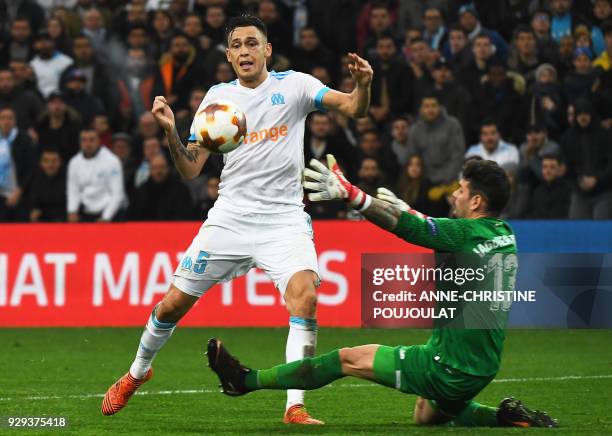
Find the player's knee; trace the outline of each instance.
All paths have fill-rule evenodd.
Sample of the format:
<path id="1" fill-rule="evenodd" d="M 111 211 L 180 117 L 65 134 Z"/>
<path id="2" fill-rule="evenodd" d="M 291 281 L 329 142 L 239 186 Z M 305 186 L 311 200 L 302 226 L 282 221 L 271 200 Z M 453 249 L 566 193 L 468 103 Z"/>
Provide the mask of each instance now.
<path id="1" fill-rule="evenodd" d="M 164 322 L 178 322 L 182 317 L 186 311 L 179 302 L 164 298 L 156 307 L 155 311 L 155 315 L 158 320 Z"/>
<path id="2" fill-rule="evenodd" d="M 316 311 L 317 297 L 315 289 L 309 286 L 304 286 L 292 289 L 292 291 L 287 293 L 286 298 L 287 307 L 289 311 L 295 314 L 300 314 L 309 317 L 313 317 Z"/>
<path id="3" fill-rule="evenodd" d="M 357 368 L 357 363 L 355 354 L 352 348 L 346 347 L 339 350 L 339 357 L 342 368 L 343 373 L 349 375 L 351 374 L 351 371 Z"/>

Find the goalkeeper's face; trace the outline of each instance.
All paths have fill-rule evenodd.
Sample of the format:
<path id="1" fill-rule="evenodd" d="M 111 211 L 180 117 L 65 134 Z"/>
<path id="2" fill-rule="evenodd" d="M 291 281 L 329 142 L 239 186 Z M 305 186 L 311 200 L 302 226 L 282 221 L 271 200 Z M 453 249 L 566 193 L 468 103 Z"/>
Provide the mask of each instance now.
<path id="1" fill-rule="evenodd" d="M 261 80 L 265 77 L 266 71 L 266 58 L 270 57 L 272 53 L 272 47 L 263 33 L 253 26 L 238 27 L 232 31 L 229 37 L 229 44 L 226 53 L 227 58 L 241 82 L 249 82 Z"/>
<path id="2" fill-rule="evenodd" d="M 472 193 L 470 187 L 469 181 L 461 179 L 459 183 L 459 187 L 455 190 L 449 199 L 452 207 L 452 215 L 458 218 L 471 218 L 478 214 L 483 206 L 483 199 L 481 195 Z"/>

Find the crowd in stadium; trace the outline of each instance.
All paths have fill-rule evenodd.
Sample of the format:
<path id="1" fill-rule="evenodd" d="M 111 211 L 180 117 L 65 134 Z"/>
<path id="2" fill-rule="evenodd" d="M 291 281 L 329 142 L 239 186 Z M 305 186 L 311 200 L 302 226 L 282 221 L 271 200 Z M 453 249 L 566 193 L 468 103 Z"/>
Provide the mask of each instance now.
<path id="1" fill-rule="evenodd" d="M 331 87 L 348 93 L 355 87 L 348 71 L 348 52 L 355 51 L 369 60 L 374 70 L 370 116 L 352 121 L 332 113 L 315 112 L 308 118 L 304 148 L 305 162 L 333 153 L 353 183 L 372 195 L 380 185 L 391 189 L 414 208 L 429 215 L 448 216 L 448 196 L 455 188 L 465 159 L 490 159 L 499 163 L 511 179 L 513 192 L 504 218 L 557 219 L 612 219 L 612 0 L 389 0 L 385 1 L 333 0 L 15 0 L 0 3 L 0 222 L 163 220 L 202 219 L 217 198 L 222 159 L 217 154 L 208 161 L 201 176 L 190 182 L 179 180 L 167 152 L 166 140 L 150 111 L 154 96 L 164 94 L 174 110 L 180 135 L 186 141 L 193 115 L 209 86 L 236 78 L 225 58 L 224 24 L 229 16 L 245 13 L 257 14 L 266 25 L 273 50 L 268 69 L 278 71 L 293 70 L 309 73 Z M 360 218 L 341 202 L 306 205 L 313 218 Z"/>

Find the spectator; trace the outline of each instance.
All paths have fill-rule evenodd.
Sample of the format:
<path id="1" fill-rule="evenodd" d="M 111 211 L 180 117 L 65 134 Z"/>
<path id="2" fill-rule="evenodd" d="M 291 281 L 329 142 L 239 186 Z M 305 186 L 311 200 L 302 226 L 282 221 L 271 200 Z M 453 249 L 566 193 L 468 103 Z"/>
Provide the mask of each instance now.
<path id="1" fill-rule="evenodd" d="M 36 76 L 38 88 L 41 94 L 46 98 L 53 92 L 59 90 L 59 85 L 61 73 L 69 66 L 73 63 L 72 59 L 66 55 L 55 50 L 54 42 L 47 31 L 43 30 L 37 36 L 35 43 L 35 47 L 37 55 L 33 58 L 30 64 Z"/>
<path id="2" fill-rule="evenodd" d="M 277 4 L 271 0 L 260 0 L 257 15 L 264 23 L 267 27 L 268 31 L 268 40 L 272 45 L 277 53 L 286 56 L 291 56 L 293 45 L 293 36 L 291 30 L 279 13 Z"/>
<path id="3" fill-rule="evenodd" d="M 210 210 L 214 205 L 219 195 L 219 187 L 220 179 L 214 176 L 207 179 L 206 192 L 206 200 L 204 200 L 200 206 L 199 211 L 198 218 L 205 220 L 208 218 L 208 214 Z M 318 205 L 324 202 L 318 202 L 317 205 Z M 337 202 L 326 202 L 329 203 L 339 203 Z M 343 206 L 342 202 L 338 202 Z M 335 216 L 329 218 L 337 218 Z"/>
<path id="4" fill-rule="evenodd" d="M 66 221 L 66 176 L 59 151 L 55 148 L 45 148 L 42 151 L 39 163 L 39 167 L 33 179 L 29 192 L 30 222 L 62 222 Z"/>
<path id="5" fill-rule="evenodd" d="M 410 56 L 409 65 L 412 71 L 414 77 L 413 82 L 414 89 L 413 92 L 417 90 L 430 85 L 432 81 L 427 62 L 428 62 L 430 54 L 430 49 L 426 42 L 422 39 L 418 38 L 419 39 L 413 39 L 410 45 Z"/>
<path id="6" fill-rule="evenodd" d="M 403 168 L 407 163 L 410 151 L 410 146 L 408 140 L 408 136 L 411 123 L 406 117 L 396 117 L 391 124 L 391 138 L 390 147 L 394 154 L 399 166 Z"/>
<path id="7" fill-rule="evenodd" d="M 219 46 L 226 47 L 224 27 L 226 23 L 226 15 L 222 6 L 218 5 L 211 5 L 206 8 L 205 19 L 205 24 L 203 29 L 203 33 L 209 41 L 209 47 L 214 47 Z M 266 9 L 265 5 L 263 9 Z M 273 15 L 273 12 L 269 12 Z"/>
<path id="8" fill-rule="evenodd" d="M 151 171 L 149 179 L 140 187 L 136 190 L 133 203 L 129 212 L 129 218 L 133 220 L 168 221 L 187 220 L 193 218 L 193 206 L 188 188 L 175 176 L 171 173 L 166 159 L 161 153 L 151 159 Z"/>
<path id="9" fill-rule="evenodd" d="M 334 127 L 330 117 L 327 113 L 315 112 L 310 115 L 307 125 L 307 131 L 304 143 L 304 156 L 305 162 L 309 162 L 314 158 L 326 164 L 326 154 L 332 154 L 336 157 L 339 164 L 347 171 L 349 175 L 355 174 L 356 169 L 353 165 L 354 157 L 354 152 L 349 144 L 339 135 L 334 132 Z"/>
<path id="10" fill-rule="evenodd" d="M 472 97 L 465 88 L 454 80 L 453 73 L 447 61 L 443 58 L 436 61 L 431 72 L 433 80 L 433 84 L 426 92 L 436 97 L 438 101 L 446 110 L 448 114 L 455 117 L 460 121 L 463 131 L 467 135 L 471 135 L 473 120 Z"/>
<path id="11" fill-rule="evenodd" d="M 514 35 L 514 48 L 508 60 L 508 65 L 512 70 L 517 72 L 525 78 L 529 89 L 535 81 L 535 71 L 538 66 L 544 62 L 550 62 L 550 59 L 546 59 L 538 52 L 535 35 L 529 26 L 522 25 L 516 28 Z"/>
<path id="12" fill-rule="evenodd" d="M 530 25 L 536 40 L 537 51 L 542 54 L 546 60 L 556 60 L 558 56 L 558 46 L 556 41 L 552 38 L 550 33 L 551 27 L 551 19 L 550 12 L 545 9 L 538 9 L 533 13 Z"/>
<path id="13" fill-rule="evenodd" d="M 524 109 L 524 98 L 514 89 L 515 85 L 514 80 L 508 76 L 505 64 L 497 59 L 492 59 L 489 63 L 488 68 L 488 72 L 481 85 L 475 95 L 475 101 L 480 113 L 480 119 L 489 118 L 495 121 L 500 128 L 500 132 L 503 137 L 515 141 L 520 141 L 524 136 L 524 127 L 526 123 L 526 113 Z"/>
<path id="14" fill-rule="evenodd" d="M 145 51 L 148 59 L 151 59 L 154 47 L 151 46 L 148 28 L 142 21 L 130 24 L 125 35 L 123 33 L 115 36 L 109 42 L 103 61 L 114 68 L 119 68 L 123 67 L 127 53 L 130 49 L 141 49 Z"/>
<path id="15" fill-rule="evenodd" d="M 356 161 L 360 162 L 367 157 L 375 159 L 378 161 L 380 169 L 385 180 L 391 183 L 395 182 L 397 178 L 399 170 L 399 167 L 392 151 L 387 147 L 383 146 L 378 133 L 374 128 L 370 130 L 366 130 L 361 133 L 359 144 L 359 152 Z"/>
<path id="16" fill-rule="evenodd" d="M 467 68 L 470 62 L 472 55 L 468 38 L 467 33 L 458 23 L 450 27 L 448 40 L 445 44 L 442 52 L 443 56 L 450 64 L 455 74 Z"/>
<path id="17" fill-rule="evenodd" d="M 95 116 L 102 114 L 104 110 L 102 105 L 98 98 L 88 93 L 86 89 L 87 85 L 87 78 L 83 72 L 79 69 L 74 69 L 66 76 L 64 99 L 65 103 L 77 111 L 81 115 L 81 119 L 84 126 L 90 127 Z"/>
<path id="18" fill-rule="evenodd" d="M 0 109 L 0 222 L 27 220 L 22 197 L 24 190 L 30 182 L 34 163 L 34 152 L 30 138 L 27 133 L 18 129 L 15 114 L 12 108 L 6 107 Z"/>
<path id="19" fill-rule="evenodd" d="M 593 63 L 593 66 L 604 71 L 609 71 L 611 66 L 612 54 L 612 22 L 608 21 L 602 25 L 601 30 L 603 34 L 605 45 L 605 49 L 597 58 Z"/>
<path id="20" fill-rule="evenodd" d="M 105 66 L 97 60 L 93 47 L 87 36 L 79 35 L 72 40 L 72 53 L 75 63 L 62 72 L 61 83 L 64 87 L 67 77 L 71 74 L 73 70 L 78 69 L 83 73 L 86 79 L 85 84 L 85 89 L 87 93 L 99 98 L 106 112 L 115 120 L 114 113 L 116 109 L 118 101 L 118 95 L 110 75 Z"/>
<path id="21" fill-rule="evenodd" d="M 422 158 L 417 153 L 410 156 L 404 166 L 404 170 L 400 176 L 397 187 L 397 191 L 400 198 L 408 204 L 414 209 L 420 212 L 428 215 L 433 213 L 432 208 L 427 196 L 430 186 L 424 171 L 424 166 Z"/>
<path id="22" fill-rule="evenodd" d="M 529 121 L 543 124 L 547 130 L 551 132 L 554 137 L 558 137 L 562 127 L 564 125 L 563 118 L 564 109 L 563 98 L 557 77 L 557 70 L 550 64 L 542 64 L 535 70 L 535 81 L 531 93 L 531 100 L 529 103 Z"/>
<path id="23" fill-rule="evenodd" d="M 99 114 L 94 117 L 92 124 L 93 128 L 97 132 L 100 139 L 101 144 L 105 145 L 107 144 L 111 144 L 113 132 L 110 125 L 109 120 L 107 115 L 103 114 Z"/>
<path id="24" fill-rule="evenodd" d="M 366 38 L 361 39 L 358 43 L 357 47 L 359 52 L 363 54 L 367 59 L 374 59 L 377 42 L 377 40 L 383 35 L 393 34 L 391 23 L 391 18 L 389 11 L 384 3 L 378 3 L 371 6 L 368 19 L 369 27 Z"/>
<path id="25" fill-rule="evenodd" d="M 121 208 L 125 202 L 125 196 L 123 184 L 123 176 L 121 162 L 108 148 L 102 147 L 96 131 L 92 129 L 85 129 L 80 132 L 80 152 L 70 160 L 68 167 L 67 186 L 67 209 L 69 222 L 78 222 L 111 221 L 117 217 Z"/>
<path id="26" fill-rule="evenodd" d="M 46 29 L 52 39 L 57 50 L 63 53 L 70 53 L 70 40 L 69 36 L 66 31 L 62 20 L 58 18 L 52 17 L 47 21 Z"/>
<path id="27" fill-rule="evenodd" d="M 482 80 L 482 77 L 486 75 L 488 63 L 493 56 L 493 45 L 490 38 L 487 34 L 480 34 L 473 40 L 472 51 L 473 59 L 463 70 L 459 72 L 459 80 L 471 95 L 475 95 L 479 88 Z"/>
<path id="28" fill-rule="evenodd" d="M 322 44 L 313 27 L 304 27 L 300 32 L 299 46 L 294 49 L 292 68 L 297 71 L 303 72 L 307 72 L 320 65 L 326 67 L 329 71 L 333 71 L 334 65 L 334 58 L 333 53 Z"/>
<path id="29" fill-rule="evenodd" d="M 542 156 L 542 181 L 536 188 L 533 193 L 528 211 L 527 218 L 536 219 L 567 219 L 568 217 L 571 194 L 571 188 L 569 184 L 563 177 L 563 165 L 558 155 L 554 154 L 551 154 Z"/>
<path id="30" fill-rule="evenodd" d="M 331 86 L 332 79 L 329 71 L 323 66 L 318 65 L 314 67 L 309 73 L 310 74 L 317 79 L 327 86 Z M 272 70 L 279 69 L 286 69 L 286 67 L 279 68 L 278 66 L 271 68 Z M 288 68 L 288 62 L 287 65 Z"/>
<path id="31" fill-rule="evenodd" d="M 78 152 L 79 134 L 82 125 L 80 116 L 76 111 L 65 104 L 64 97 L 61 92 L 52 92 L 47 99 L 47 109 L 41 116 L 36 126 L 36 130 L 38 141 L 40 146 L 55 147 L 59 149 L 63 162 L 67 162 Z"/>
<path id="32" fill-rule="evenodd" d="M 593 16 L 591 30 L 591 37 L 594 51 L 596 56 L 602 55 L 606 50 L 606 44 L 603 29 L 607 20 L 612 19 L 612 0 L 593 0 Z"/>
<path id="33" fill-rule="evenodd" d="M 126 126 L 131 126 L 138 120 L 140 116 L 151 108 L 154 97 L 155 78 L 154 67 L 146 55 L 144 49 L 130 49 L 117 82 L 120 95 L 120 102 L 119 106 L 123 120 Z"/>
<path id="34" fill-rule="evenodd" d="M 0 107 L 9 106 L 14 110 L 17 120 L 17 124 L 20 129 L 26 130 L 30 128 L 34 125 L 36 119 L 42 111 L 44 106 L 38 95 L 30 91 L 17 88 L 15 82 L 14 75 L 12 71 L 8 69 L 0 69 Z"/>
<path id="35" fill-rule="evenodd" d="M 590 49 L 586 48 L 577 48 L 574 53 L 574 70 L 569 72 L 565 77 L 564 86 L 565 97 L 570 103 L 581 97 L 590 98 L 597 79 L 596 73 L 593 69 L 591 63 L 592 53 Z"/>
<path id="36" fill-rule="evenodd" d="M 573 185 L 573 190 L 569 215 L 570 219 L 612 219 L 612 151 L 610 134 L 600 126 L 596 119 L 591 101 L 582 98 L 575 101 L 575 124 L 563 136 L 561 146 L 567 161 L 568 177 Z"/>
<path id="37" fill-rule="evenodd" d="M 0 50 L 0 65 L 6 65 L 9 61 L 16 60 L 28 62 L 34 57 L 34 52 L 32 40 L 32 32 L 30 24 L 27 18 L 20 17 L 15 19 L 12 24 L 10 30 L 10 35 L 3 43 Z"/>
<path id="38" fill-rule="evenodd" d="M 447 38 L 447 31 L 445 26 L 443 13 L 439 8 L 431 7 L 426 9 L 423 16 L 424 26 L 423 38 L 433 50 L 441 50 Z"/>
<path id="39" fill-rule="evenodd" d="M 200 88 L 196 88 L 191 91 L 189 101 L 189 109 L 178 112 L 175 116 L 177 130 L 181 138 L 186 141 L 190 135 L 190 130 L 195 114 L 204 98 L 206 94 L 206 91 Z"/>
<path id="40" fill-rule="evenodd" d="M 152 38 L 154 42 L 154 48 L 152 52 L 154 60 L 158 60 L 162 54 L 169 50 L 171 38 L 174 32 L 174 24 L 170 15 L 167 10 L 159 9 L 153 12 L 152 25 Z M 193 28 L 194 20 L 187 17 L 183 25 L 184 32 L 191 38 L 194 36 L 188 31 Z M 201 34 L 202 28 L 200 17 L 195 15 L 199 28 L 197 33 L 197 37 Z M 194 46 L 198 40 L 193 40 Z"/>
<path id="41" fill-rule="evenodd" d="M 152 137 L 161 138 L 159 125 L 150 111 L 145 111 L 140 117 L 138 123 L 137 130 L 132 142 L 134 150 L 135 157 L 139 159 L 142 155 L 142 148 L 145 140 Z"/>
<path id="42" fill-rule="evenodd" d="M 113 135 L 110 145 L 110 149 L 114 155 L 118 157 L 122 165 L 124 187 L 124 191 L 128 198 L 131 198 L 134 190 L 134 185 L 135 175 L 137 167 L 137 163 L 132 156 L 132 151 L 131 136 L 123 132 L 118 132 Z"/>
<path id="43" fill-rule="evenodd" d="M 465 142 L 461 125 L 457 119 L 448 115 L 445 109 L 441 107 L 436 97 L 429 95 L 422 97 L 419 113 L 419 117 L 410 130 L 408 142 L 412 150 L 422 157 L 424 169 L 429 182 L 433 185 L 449 184 L 458 178 L 463 161 L 463 154 L 465 150 Z"/>
<path id="44" fill-rule="evenodd" d="M 358 177 L 358 181 L 356 186 L 369 195 L 376 196 L 377 188 L 382 187 L 386 185 L 386 181 L 383 174 L 381 173 L 378 162 L 376 159 L 369 157 L 364 157 L 360 163 L 357 175 Z"/>
<path id="45" fill-rule="evenodd" d="M 150 173 L 150 164 L 152 159 L 157 155 L 162 153 L 161 144 L 160 140 L 154 136 L 145 140 L 143 146 L 143 158 L 136 170 L 133 183 L 135 188 L 139 188 L 141 186 L 149 179 Z"/>
<path id="46" fill-rule="evenodd" d="M 491 160 L 496 162 L 499 166 L 504 167 L 518 166 L 519 162 L 519 154 L 517 148 L 513 145 L 502 140 L 495 121 L 486 120 L 481 124 L 480 137 L 480 143 L 470 146 L 465 155 L 466 159 L 476 156 L 485 160 Z"/>
<path id="47" fill-rule="evenodd" d="M 99 53 L 103 56 L 108 54 L 109 36 L 105 27 L 102 13 L 97 8 L 91 8 L 84 12 L 82 33 L 89 39 L 96 53 Z M 101 60 L 106 61 L 106 56 Z"/>
<path id="48" fill-rule="evenodd" d="M 520 157 L 518 179 L 519 183 L 528 185 L 528 190 L 531 191 L 543 180 L 542 169 L 542 164 L 543 156 L 555 155 L 559 155 L 561 151 L 558 143 L 548 138 L 546 127 L 542 124 L 530 124 L 527 129 L 526 140 L 520 147 Z"/>
<path id="49" fill-rule="evenodd" d="M 392 37 L 387 35 L 379 37 L 376 47 L 376 56 L 372 66 L 374 73 L 372 85 L 372 99 L 370 109 L 370 114 L 377 123 L 384 123 L 392 113 L 397 114 L 410 112 L 413 106 L 413 78 L 411 70 L 397 54 L 396 46 Z"/>
<path id="50" fill-rule="evenodd" d="M 459 22 L 466 32 L 467 32 L 469 40 L 474 42 L 478 36 L 483 34 L 487 35 L 495 48 L 493 51 L 498 58 L 505 60 L 507 56 L 508 49 L 505 40 L 496 31 L 489 29 L 483 27 L 479 20 L 478 12 L 471 2 L 460 7 L 458 12 Z"/>
<path id="51" fill-rule="evenodd" d="M 34 0 L 21 0 L 19 1 L 6 1 L 0 2 L 0 32 L 5 34 L 8 29 L 8 24 L 19 19 L 27 20 L 30 27 L 34 32 L 38 31 L 45 21 L 45 15 L 44 11 L 38 3 Z"/>
<path id="52" fill-rule="evenodd" d="M 189 92 L 197 86 L 203 86 L 207 81 L 201 65 L 196 55 L 196 50 L 186 36 L 182 34 L 177 34 L 172 37 L 170 51 L 162 56 L 158 70 L 156 75 L 154 88 L 156 95 L 165 95 L 167 101 L 172 106 L 174 110 L 188 109 L 188 102 Z"/>
<path id="53" fill-rule="evenodd" d="M 16 87 L 26 90 L 30 91 L 42 99 L 42 96 L 39 91 L 37 86 L 36 79 L 35 75 L 32 68 L 29 63 L 19 60 L 10 60 L 9 67 L 14 75 Z"/>
<path id="54" fill-rule="evenodd" d="M 572 0 L 550 0 L 550 9 L 552 14 L 551 33 L 553 39 L 558 42 L 565 36 L 571 36 L 574 28 L 580 24 L 584 24 L 584 21 L 577 17 L 571 12 Z"/>

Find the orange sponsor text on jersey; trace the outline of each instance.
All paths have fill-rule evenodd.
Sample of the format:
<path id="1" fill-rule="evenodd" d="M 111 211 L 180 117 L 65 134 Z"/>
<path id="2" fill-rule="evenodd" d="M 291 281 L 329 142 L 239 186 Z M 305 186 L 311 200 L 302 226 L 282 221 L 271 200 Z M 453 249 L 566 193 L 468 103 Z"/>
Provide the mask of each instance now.
<path id="1" fill-rule="evenodd" d="M 276 141 L 283 137 L 286 137 L 288 133 L 288 129 L 287 125 L 282 125 L 278 127 L 274 127 L 267 129 L 265 128 L 261 130 L 253 132 L 246 132 L 244 139 L 244 143 L 246 144 L 250 143 L 251 144 L 259 142 L 267 139 L 272 141 Z"/>

